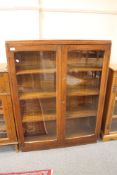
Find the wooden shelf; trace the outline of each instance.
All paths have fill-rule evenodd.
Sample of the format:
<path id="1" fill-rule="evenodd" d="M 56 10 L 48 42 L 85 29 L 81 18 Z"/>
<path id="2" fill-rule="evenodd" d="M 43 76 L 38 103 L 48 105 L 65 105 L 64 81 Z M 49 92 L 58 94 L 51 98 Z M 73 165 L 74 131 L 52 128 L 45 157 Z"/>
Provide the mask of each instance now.
<path id="1" fill-rule="evenodd" d="M 23 118 L 22 122 L 24 123 L 27 122 L 31 122 L 44 121 L 51 121 L 56 119 L 56 114 L 55 113 L 51 113 L 45 114 L 42 116 L 42 114 L 38 114 L 40 113 L 33 115 L 24 115 Z M 44 117 L 44 118 L 43 119 L 43 117 Z"/>
<path id="2" fill-rule="evenodd" d="M 90 135 L 90 136 L 95 134 L 95 131 L 92 129 L 91 129 L 87 131 L 79 130 L 77 130 L 76 133 L 67 133 L 65 137 L 67 138 L 65 139 L 73 138 L 71 139 L 75 138 L 79 138 L 78 137 Z"/>
<path id="3" fill-rule="evenodd" d="M 31 142 L 32 144 L 32 140 L 34 142 L 41 141 L 47 140 L 45 141 L 52 140 L 56 140 L 57 139 L 57 135 L 54 135 L 50 134 L 52 135 L 45 134 L 47 135 L 43 135 L 39 136 L 41 135 L 37 136 L 31 136 L 25 137 L 25 144 L 26 142 L 29 143 Z"/>
<path id="4" fill-rule="evenodd" d="M 66 115 L 66 119 L 72 119 L 76 118 L 89 117 L 93 117 L 97 115 L 97 111 L 96 110 L 92 110 L 88 109 L 90 110 L 86 109 L 88 110 L 76 111 L 72 112 L 68 112 Z"/>
<path id="5" fill-rule="evenodd" d="M 17 71 L 16 75 L 20 75 L 31 74 L 46 73 L 55 73 L 56 71 L 56 69 L 54 68 L 50 68 L 46 69 L 37 69 L 23 70 Z"/>
<path id="6" fill-rule="evenodd" d="M 102 71 L 102 68 L 94 67 L 70 67 L 69 65 L 68 72 L 81 72 L 94 71 Z"/>
<path id="7" fill-rule="evenodd" d="M 28 93 L 22 93 L 19 97 L 20 100 L 24 100 L 38 98 L 44 98 L 42 99 L 47 98 L 51 98 L 56 97 L 56 92 L 32 92 Z"/>
<path id="8" fill-rule="evenodd" d="M 99 89 L 92 89 L 86 88 L 88 89 L 84 88 L 86 89 L 77 89 L 79 90 L 75 89 L 69 89 L 68 94 L 66 95 L 71 96 L 82 96 L 95 95 L 99 95 Z"/>
<path id="9" fill-rule="evenodd" d="M 48 121 L 57 120 L 56 113 L 48 113 L 43 115 L 38 113 L 39 114 L 31 115 L 24 115 L 22 121 L 23 123 L 27 122 L 31 122 L 44 121 Z M 91 117 L 91 116 L 93 117 L 97 115 L 97 110 L 95 109 L 81 109 L 83 110 L 75 111 L 71 111 L 67 112 L 65 118 L 68 119 L 72 119 L 86 117 Z"/>
<path id="10" fill-rule="evenodd" d="M 39 69 L 36 69 L 22 70 L 17 71 L 16 75 L 32 74 L 43 73 L 55 73 L 56 72 L 56 68 L 48 68 L 44 69 L 46 68 L 42 69 L 43 68 Z M 70 67 L 69 65 L 68 71 L 71 72 L 80 72 L 95 71 L 102 71 L 102 68 L 94 67 Z"/>

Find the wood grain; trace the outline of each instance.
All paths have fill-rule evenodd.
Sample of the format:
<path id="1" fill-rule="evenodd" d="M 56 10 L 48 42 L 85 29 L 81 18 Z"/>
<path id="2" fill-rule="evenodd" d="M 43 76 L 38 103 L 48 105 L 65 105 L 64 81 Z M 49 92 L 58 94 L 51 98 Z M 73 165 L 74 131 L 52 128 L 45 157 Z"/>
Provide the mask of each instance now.
<path id="1" fill-rule="evenodd" d="M 1 136 L 0 139 L 0 145 L 17 144 L 17 140 L 16 133 L 15 125 L 13 111 L 12 103 L 10 93 L 10 89 L 9 80 L 8 71 L 6 67 L 7 67 L 6 64 L 2 65 L 0 65 L 0 113 L 1 117 L 0 124 L 0 130 L 2 136 L 2 132 L 3 132 L 3 137 Z"/>

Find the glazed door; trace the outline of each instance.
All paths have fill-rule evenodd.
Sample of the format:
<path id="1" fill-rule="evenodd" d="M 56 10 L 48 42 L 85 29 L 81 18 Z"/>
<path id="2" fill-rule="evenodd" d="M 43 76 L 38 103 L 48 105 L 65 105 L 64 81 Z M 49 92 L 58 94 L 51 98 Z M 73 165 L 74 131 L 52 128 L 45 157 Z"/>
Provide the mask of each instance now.
<path id="1" fill-rule="evenodd" d="M 59 125 L 60 106 L 59 108 L 60 100 L 59 95 L 60 91 L 59 87 L 60 87 L 59 83 L 60 79 L 59 80 L 60 64 L 60 51 L 59 47 L 55 46 L 44 45 L 38 46 L 34 46 L 30 45 L 32 46 L 28 46 L 20 47 L 10 48 L 10 52 L 12 64 L 14 69 L 11 76 L 15 79 L 12 81 L 14 93 L 17 88 L 17 93 L 12 95 L 15 100 L 16 98 L 15 114 L 17 122 L 18 129 L 19 139 L 21 143 L 42 143 L 52 141 L 50 143 L 59 141 L 59 129 L 60 123 Z"/>
<path id="2" fill-rule="evenodd" d="M 6 144 L 12 142 L 14 145 L 16 141 L 15 126 L 13 118 L 12 108 L 11 103 L 12 103 L 10 98 L 11 97 L 7 96 L 3 95 L 5 96 L 0 96 L 0 144 L 3 144 L 1 145 Z"/>
<path id="3" fill-rule="evenodd" d="M 110 124 L 110 131 L 111 133 L 116 132 L 117 132 L 117 86 L 115 86 L 112 88 L 113 92 L 113 97 L 114 95 L 113 104 L 114 104 L 112 108 L 112 115 L 110 116 L 112 116 Z"/>
<path id="4" fill-rule="evenodd" d="M 108 82 L 109 80 L 111 87 L 109 90 L 109 92 L 108 96 L 109 94 L 108 98 L 109 96 L 108 107 L 106 117 L 104 132 L 105 135 L 113 134 L 115 133 L 116 135 L 117 131 L 117 80 L 116 76 L 110 74 L 112 73 L 109 73 L 109 74 L 109 78 Z M 110 78 L 111 76 L 111 80 Z"/>
<path id="5" fill-rule="evenodd" d="M 99 112 L 101 105 L 99 108 L 99 100 L 101 103 L 100 93 L 102 92 L 100 91 L 102 75 L 104 72 L 102 73 L 103 63 L 105 60 L 105 49 L 101 46 L 80 45 L 78 46 L 70 46 L 64 47 L 64 61 L 66 64 L 62 66 L 63 74 L 62 86 L 63 88 L 62 101 L 64 105 L 62 105 L 63 112 L 63 116 L 64 120 L 63 119 L 64 126 L 63 131 L 64 129 L 64 137 L 67 142 L 71 139 L 72 139 L 76 140 L 82 137 L 85 137 L 92 136 L 96 135 L 97 119 L 99 120 L 98 116 L 101 111 Z"/>

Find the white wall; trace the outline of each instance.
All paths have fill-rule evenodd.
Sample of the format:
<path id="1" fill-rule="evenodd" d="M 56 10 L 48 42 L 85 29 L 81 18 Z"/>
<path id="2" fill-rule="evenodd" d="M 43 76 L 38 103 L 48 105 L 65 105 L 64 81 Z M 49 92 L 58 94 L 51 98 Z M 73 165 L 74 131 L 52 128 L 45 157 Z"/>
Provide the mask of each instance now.
<path id="1" fill-rule="evenodd" d="M 45 8 L 49 8 L 50 10 L 50 8 L 57 9 L 55 8 L 64 9 L 74 9 L 89 10 L 97 10 L 102 11 L 100 10 L 105 11 L 105 10 L 108 11 L 116 11 L 117 9 L 117 0 L 39 0 L 41 1 L 41 5 Z"/>
<path id="2" fill-rule="evenodd" d="M 5 41 L 8 40 L 23 40 L 35 39 L 39 39 L 39 10 L 35 8 L 38 6 L 38 0 L 19 0 L 21 1 L 15 0 L 0 0 L 0 63 L 5 62 L 6 62 L 5 45 Z"/>
<path id="3" fill-rule="evenodd" d="M 51 38 L 58 39 L 102 39 L 100 40 L 107 39 L 112 40 L 112 45 L 111 58 L 110 62 L 113 63 L 117 63 L 117 0 L 81 0 L 83 1 L 77 0 L 51 0 L 51 4 L 48 0 L 44 0 L 42 4 L 43 11 L 42 12 L 42 29 L 41 27 L 42 38 L 47 39 L 53 39 Z"/>
<path id="4" fill-rule="evenodd" d="M 6 62 L 5 50 L 4 45 L 5 40 L 37 39 L 41 38 L 42 39 L 108 39 L 112 40 L 111 63 L 117 63 L 117 53 L 116 49 L 117 45 L 117 0 L 75 0 L 19 0 L 21 1 L 15 0 L 3 0 L 5 1 L 0 0 L 0 62 Z"/>
<path id="5" fill-rule="evenodd" d="M 10 11 L 4 11 L 0 12 L 0 23 L 1 21 L 0 30 L 0 62 L 6 62 L 5 45 L 5 41 L 8 40 L 19 40 L 35 39 L 39 38 L 39 30 L 38 17 L 39 13 L 38 12 L 30 11 L 23 11 L 17 10 L 19 11 L 8 12 Z"/>

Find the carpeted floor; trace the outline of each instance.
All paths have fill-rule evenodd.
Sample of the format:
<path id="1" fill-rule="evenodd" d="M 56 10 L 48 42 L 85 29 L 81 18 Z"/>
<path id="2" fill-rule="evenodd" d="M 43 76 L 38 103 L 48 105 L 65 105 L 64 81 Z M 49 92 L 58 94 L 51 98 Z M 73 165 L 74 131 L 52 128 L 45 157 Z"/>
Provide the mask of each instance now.
<path id="1" fill-rule="evenodd" d="M 13 147 L 9 146 L 3 147 L 0 148 L 0 172 L 17 171 L 30 170 L 43 169 L 47 169 L 52 168 L 54 172 L 54 175 L 116 175 L 117 173 L 117 141 L 111 141 L 109 142 L 100 142 L 93 144 L 84 145 L 80 146 L 76 146 L 67 148 L 63 148 L 46 150 L 27 152 L 18 152 L 20 153 L 15 152 L 14 145 Z"/>

